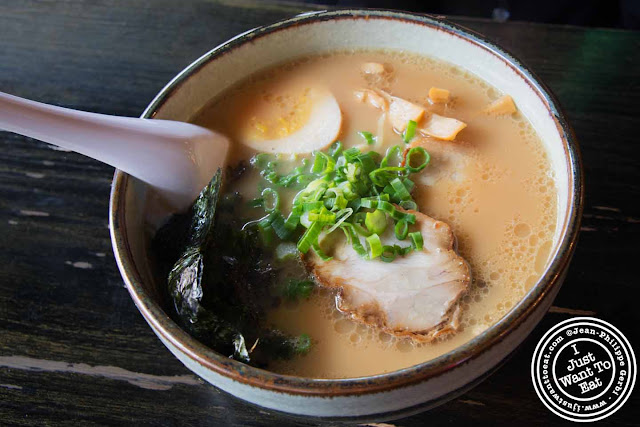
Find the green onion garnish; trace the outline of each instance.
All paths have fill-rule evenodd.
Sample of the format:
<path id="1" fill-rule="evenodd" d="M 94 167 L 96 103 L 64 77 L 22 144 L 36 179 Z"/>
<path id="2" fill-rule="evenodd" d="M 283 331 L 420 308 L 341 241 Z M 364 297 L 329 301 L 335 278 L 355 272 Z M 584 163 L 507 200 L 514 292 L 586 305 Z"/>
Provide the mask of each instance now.
<path id="1" fill-rule="evenodd" d="M 336 216 L 335 213 L 332 213 L 326 210 L 328 209 L 322 207 L 319 212 L 309 212 L 308 219 L 312 222 L 319 222 L 323 224 L 334 224 L 336 220 Z"/>
<path id="2" fill-rule="evenodd" d="M 395 194 L 396 198 L 402 201 L 411 199 L 411 196 L 409 192 L 402 181 L 398 178 L 395 178 L 389 182 L 394 190 L 395 190 Z"/>
<path id="3" fill-rule="evenodd" d="M 356 232 L 354 224 L 349 223 L 345 223 L 343 230 L 348 240 L 357 254 L 363 258 L 367 258 L 368 253 L 360 242 L 360 238 L 357 232 Z"/>
<path id="4" fill-rule="evenodd" d="M 407 170 L 411 173 L 415 173 L 419 172 L 425 168 L 430 161 L 430 155 L 424 148 L 420 147 L 412 147 L 408 152 L 405 159 L 405 166 Z M 414 156 L 420 156 L 423 158 L 420 160 L 416 160 Z"/>
<path id="5" fill-rule="evenodd" d="M 417 126 L 417 123 L 413 120 L 409 120 L 407 124 L 406 128 L 403 134 L 403 139 L 405 143 L 409 143 L 413 138 L 415 134 Z"/>
<path id="6" fill-rule="evenodd" d="M 359 134 L 358 135 L 365 139 L 368 145 L 373 145 L 375 142 L 375 137 L 371 134 L 373 133 L 365 131 L 361 131 L 357 133 Z"/>
<path id="7" fill-rule="evenodd" d="M 275 244 L 280 258 L 288 257 L 293 245 L 299 252 L 306 253 L 311 249 L 323 260 L 331 259 L 330 247 L 321 246 L 319 239 L 341 230 L 356 253 L 364 259 L 379 258 L 387 262 L 422 248 L 422 237 L 419 232 L 409 233 L 409 227 L 417 221 L 415 215 L 404 211 L 408 209 L 416 210 L 417 206 L 411 195 L 415 185 L 409 176 L 425 168 L 429 162 L 429 155 L 422 147 L 414 147 L 407 151 L 401 146 L 390 147 L 383 156 L 374 151 L 363 152 L 354 147 L 345 150 L 340 142 L 335 142 L 328 150 L 315 152 L 310 160 L 305 158 L 287 173 L 281 174 L 282 165 L 277 164 L 279 157 L 263 153 L 256 155 L 250 163 L 263 176 L 261 197 L 250 201 L 251 206 L 263 209 L 266 215 L 252 223 L 257 225 L 265 244 Z M 401 240 L 411 237 L 411 246 L 401 247 L 397 245 L 383 246 L 379 236 L 386 231 L 387 225 L 393 226 L 396 237 Z M 292 188 L 297 192 L 289 206 L 283 206 L 278 188 Z M 408 142 L 415 132 L 415 122 L 410 122 L 404 136 Z M 359 132 L 370 145 L 376 138 L 369 132 Z M 288 211 L 288 217 L 282 214 Z"/>
<path id="8" fill-rule="evenodd" d="M 414 182 L 407 178 L 406 177 L 403 181 L 403 183 L 409 192 L 413 191 L 413 190 L 415 186 Z"/>
<path id="9" fill-rule="evenodd" d="M 385 230 L 387 226 L 387 218 L 385 213 L 381 210 L 374 210 L 376 211 L 366 213 L 365 224 L 368 230 L 373 233 L 378 234 L 382 234 Z"/>
<path id="10" fill-rule="evenodd" d="M 336 218 L 339 218 L 336 222 L 327 232 L 327 235 L 331 233 L 335 230 L 352 215 L 354 209 L 350 208 L 346 208 L 336 213 Z"/>
<path id="11" fill-rule="evenodd" d="M 412 200 L 404 200 L 399 203 L 400 207 L 401 207 L 406 210 L 417 210 L 417 204 Z"/>
<path id="12" fill-rule="evenodd" d="M 396 161 L 397 166 L 400 166 L 402 162 L 402 155 L 403 147 L 399 145 L 395 145 L 387 149 L 387 151 L 384 157 L 380 163 L 381 168 L 387 167 L 390 161 Z"/>
<path id="13" fill-rule="evenodd" d="M 409 230 L 409 224 L 405 221 L 398 221 L 395 226 L 394 233 L 395 231 L 395 235 L 398 240 L 403 240 L 407 237 Z"/>
<path id="14" fill-rule="evenodd" d="M 411 246 L 403 247 L 396 245 L 394 245 L 394 249 L 395 249 L 397 255 L 404 256 L 413 251 L 413 247 Z"/>
<path id="15" fill-rule="evenodd" d="M 411 232 L 413 233 L 409 233 L 409 235 L 412 241 L 412 246 L 414 250 L 419 251 L 423 249 L 423 240 L 422 236 L 420 232 Z"/>
<path id="16" fill-rule="evenodd" d="M 265 168 L 270 162 L 273 156 L 267 153 L 260 153 L 256 155 L 250 160 L 251 165 L 252 165 L 259 168 Z"/>
<path id="17" fill-rule="evenodd" d="M 268 229 L 272 231 L 282 240 L 288 240 L 291 234 L 291 230 L 286 227 L 284 218 L 280 212 L 276 210 L 272 210 L 268 215 L 261 219 L 258 223 L 259 229 L 266 233 Z"/>
<path id="18" fill-rule="evenodd" d="M 321 224 L 316 222 L 311 225 L 306 231 L 300 239 L 297 244 L 298 249 L 302 254 L 306 253 L 316 241 L 322 229 Z"/>
<path id="19" fill-rule="evenodd" d="M 375 198 L 362 198 L 361 201 L 361 206 L 367 208 L 376 208 L 381 210 L 391 215 L 392 218 L 397 221 L 406 220 L 410 224 L 414 224 L 416 219 L 415 215 L 402 212 L 396 209 L 394 205 L 386 201 Z"/>
<path id="20" fill-rule="evenodd" d="M 313 251 L 324 261 L 327 261 L 332 259 L 332 257 L 325 254 L 320 247 L 321 246 L 317 243 L 314 243 L 312 246 Z"/>
<path id="21" fill-rule="evenodd" d="M 374 233 L 370 236 L 366 238 L 366 243 L 367 241 L 369 251 L 368 253 L 369 259 L 374 259 L 378 257 L 383 253 L 383 249 L 379 235 Z"/>
<path id="22" fill-rule="evenodd" d="M 380 259 L 385 262 L 392 262 L 397 256 L 395 248 L 392 246 L 385 245 L 384 247 L 383 245 L 381 256 L 380 254 Z"/>
<path id="23" fill-rule="evenodd" d="M 400 176 L 404 176 L 406 173 L 406 168 L 399 166 L 397 167 L 385 167 L 379 168 L 370 172 L 369 177 L 375 185 L 383 188 L 390 183 L 391 180 Z"/>
<path id="24" fill-rule="evenodd" d="M 342 143 L 339 141 L 337 141 L 331 145 L 328 151 L 328 154 L 336 160 L 337 160 L 342 153 L 343 149 Z"/>
<path id="25" fill-rule="evenodd" d="M 311 172 L 315 174 L 326 174 L 332 172 L 335 166 L 335 160 L 329 155 L 325 153 L 321 152 L 315 152 L 315 158 L 314 163 L 312 167 Z"/>

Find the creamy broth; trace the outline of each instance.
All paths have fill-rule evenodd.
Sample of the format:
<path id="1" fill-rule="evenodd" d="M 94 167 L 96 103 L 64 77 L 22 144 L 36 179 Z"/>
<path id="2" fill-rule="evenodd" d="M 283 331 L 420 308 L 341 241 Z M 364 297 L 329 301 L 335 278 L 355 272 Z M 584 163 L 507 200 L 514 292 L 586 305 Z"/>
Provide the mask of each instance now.
<path id="1" fill-rule="evenodd" d="M 463 298 L 460 331 L 430 343 L 415 344 L 410 340 L 396 338 L 350 320 L 335 308 L 334 295 L 329 290 L 316 289 L 308 300 L 283 304 L 270 311 L 268 318 L 275 327 L 292 334 L 308 333 L 314 344 L 309 354 L 291 360 L 273 362 L 269 368 L 277 372 L 315 378 L 345 378 L 384 373 L 418 364 L 439 356 L 472 339 L 504 316 L 536 282 L 547 262 L 556 225 L 556 188 L 547 156 L 535 132 L 522 114 L 496 117 L 479 113 L 483 108 L 502 94 L 474 76 L 452 65 L 427 58 L 392 52 L 349 52 L 305 59 L 263 72 L 227 91 L 199 113 L 192 121 L 223 133 L 236 141 L 249 133 L 258 133 L 271 138 L 295 131 L 308 117 L 310 107 L 305 96 L 307 89 L 322 87 L 332 91 L 340 106 L 344 119 L 339 137 L 346 148 L 354 146 L 384 152 L 387 147 L 404 143 L 388 123 L 380 120 L 380 112 L 357 100 L 352 92 L 359 88 L 381 89 L 425 107 L 427 111 L 462 120 L 469 125 L 452 142 L 427 139 L 424 146 L 433 158 L 426 169 L 412 178 L 417 185 L 414 197 L 421 212 L 450 224 L 457 239 L 459 253 L 470 263 L 473 279 L 470 290 Z M 258 196 L 259 174 L 249 168 L 243 177 L 224 191 L 238 191 L 248 200 Z M 446 104 L 429 104 L 427 93 L 432 86 L 449 89 L 453 100 Z M 250 159 L 256 151 L 236 143 L 232 145 L 229 161 L 231 165 Z M 364 62 L 384 63 L 387 70 L 383 75 L 369 75 L 361 71 Z M 374 146 L 365 146 L 357 131 L 368 131 L 379 137 Z M 280 160 L 298 162 L 303 156 L 284 155 Z"/>

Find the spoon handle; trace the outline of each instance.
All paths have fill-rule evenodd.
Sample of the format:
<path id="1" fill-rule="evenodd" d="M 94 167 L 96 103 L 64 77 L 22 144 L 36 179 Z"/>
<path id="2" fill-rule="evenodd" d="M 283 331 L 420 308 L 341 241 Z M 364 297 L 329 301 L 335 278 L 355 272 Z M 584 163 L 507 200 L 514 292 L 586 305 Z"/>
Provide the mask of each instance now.
<path id="1" fill-rule="evenodd" d="M 217 169 L 224 164 L 228 143 L 224 137 L 199 126 L 181 122 L 112 116 L 80 111 L 40 103 L 0 92 L 0 128 L 56 145 L 82 154 L 110 165 L 126 172 L 157 188 L 174 206 L 183 207 L 192 201 L 211 178 Z"/>

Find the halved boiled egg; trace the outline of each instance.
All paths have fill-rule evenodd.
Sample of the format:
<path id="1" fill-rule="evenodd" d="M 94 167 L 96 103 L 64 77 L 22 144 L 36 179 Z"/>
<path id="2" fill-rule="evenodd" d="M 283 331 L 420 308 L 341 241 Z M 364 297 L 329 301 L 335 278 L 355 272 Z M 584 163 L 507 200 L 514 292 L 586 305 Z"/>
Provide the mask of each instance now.
<path id="1" fill-rule="evenodd" d="M 280 101 L 278 108 L 268 108 L 268 104 L 262 108 L 254 110 L 255 114 L 249 121 L 240 138 L 241 143 L 261 152 L 282 153 L 307 153 L 326 148 L 337 139 L 341 128 L 342 116 L 340 108 L 336 99 L 328 90 L 320 89 L 310 89 L 305 91 L 292 101 L 284 102 Z"/>

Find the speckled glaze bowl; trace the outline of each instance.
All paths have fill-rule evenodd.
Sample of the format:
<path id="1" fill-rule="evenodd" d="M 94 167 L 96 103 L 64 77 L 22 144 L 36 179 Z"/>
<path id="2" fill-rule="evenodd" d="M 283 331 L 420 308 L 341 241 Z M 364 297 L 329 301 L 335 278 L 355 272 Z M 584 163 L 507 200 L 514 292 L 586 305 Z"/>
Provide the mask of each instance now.
<path id="1" fill-rule="evenodd" d="M 559 290 L 573 252 L 578 232 L 582 201 L 582 178 L 578 148 L 571 130 L 550 91 L 520 62 L 504 50 L 475 33 L 447 22 L 427 16 L 376 10 L 343 10 L 307 14 L 241 34 L 208 52 L 175 77 L 149 105 L 141 117 L 187 121 L 210 100 L 222 91 L 255 71 L 301 56 L 348 49 L 389 49 L 402 50 L 435 57 L 461 66 L 515 99 L 520 111 L 533 125 L 546 147 L 555 172 L 558 191 L 558 224 L 550 260 L 543 275 L 522 301 L 497 323 L 472 340 L 446 354 L 422 364 L 382 375 L 340 380 L 312 379 L 281 375 L 248 366 L 230 359 L 202 345 L 177 326 L 162 309 L 160 285 L 150 273 L 143 222 L 148 189 L 146 185 L 122 172 L 116 170 L 110 200 L 110 224 L 113 247 L 120 270 L 135 304 L 159 338 L 187 367 L 210 383 L 242 399 L 264 407 L 297 415 L 346 419 L 388 419 L 433 407 L 459 395 L 485 378 L 503 362 L 528 335 L 545 314 Z"/>

